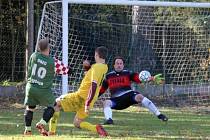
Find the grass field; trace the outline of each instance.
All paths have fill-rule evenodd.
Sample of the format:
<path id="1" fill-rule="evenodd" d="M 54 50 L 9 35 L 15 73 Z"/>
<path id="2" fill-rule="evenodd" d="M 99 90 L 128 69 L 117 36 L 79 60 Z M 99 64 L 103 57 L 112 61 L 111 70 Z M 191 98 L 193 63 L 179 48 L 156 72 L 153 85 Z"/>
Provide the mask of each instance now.
<path id="1" fill-rule="evenodd" d="M 165 114 L 170 118 L 169 122 L 167 123 L 162 122 L 155 117 L 144 108 L 131 107 L 127 109 L 122 111 L 115 111 L 113 112 L 115 123 L 115 125 L 104 126 L 108 132 L 110 136 L 106 139 L 159 139 L 157 140 L 166 139 L 210 139 L 210 115 L 205 113 L 200 112 L 193 108 L 189 109 L 171 108 L 161 108 L 161 111 Z M 22 109 L 0 109 L 0 140 L 54 140 L 77 139 L 102 139 L 96 134 L 92 133 L 88 131 L 78 129 L 73 127 L 72 122 L 74 113 L 62 113 L 59 121 L 58 130 L 58 136 L 50 137 L 39 136 L 39 134 L 35 128 L 35 123 L 40 119 L 42 111 L 38 110 L 34 114 L 34 120 L 32 126 L 33 136 L 24 136 L 22 135 L 24 128 L 23 122 L 24 118 L 23 114 L 24 110 Z M 95 123 L 103 123 L 103 112 L 95 110 L 97 111 L 92 111 L 91 115 L 88 121 Z"/>

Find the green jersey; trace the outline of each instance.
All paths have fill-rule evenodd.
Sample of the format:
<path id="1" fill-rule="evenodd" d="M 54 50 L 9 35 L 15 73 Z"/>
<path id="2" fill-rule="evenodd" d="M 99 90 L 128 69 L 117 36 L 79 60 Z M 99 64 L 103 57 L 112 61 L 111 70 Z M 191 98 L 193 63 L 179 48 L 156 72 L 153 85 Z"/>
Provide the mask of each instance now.
<path id="1" fill-rule="evenodd" d="M 28 70 L 28 79 L 26 87 L 25 105 L 34 106 L 38 105 L 53 106 L 55 101 L 55 98 L 53 94 L 52 95 L 52 90 L 51 90 L 55 72 L 55 67 L 54 60 L 52 57 L 46 56 L 38 52 L 36 52 L 32 54 L 29 61 Z"/>
<path id="2" fill-rule="evenodd" d="M 29 61 L 28 70 L 28 84 L 29 84 L 33 87 L 40 89 L 51 89 L 55 72 L 55 68 L 54 59 L 52 57 L 46 56 L 38 52 L 36 52 L 32 54 Z"/>

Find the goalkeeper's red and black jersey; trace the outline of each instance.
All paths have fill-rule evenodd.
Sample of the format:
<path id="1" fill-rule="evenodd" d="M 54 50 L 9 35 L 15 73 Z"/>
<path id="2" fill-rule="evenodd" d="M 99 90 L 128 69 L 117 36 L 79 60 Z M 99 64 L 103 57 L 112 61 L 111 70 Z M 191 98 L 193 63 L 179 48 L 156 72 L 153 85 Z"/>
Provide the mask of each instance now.
<path id="1" fill-rule="evenodd" d="M 133 82 L 140 83 L 141 81 L 139 79 L 138 73 L 133 72 L 126 70 L 124 70 L 120 72 L 112 71 L 107 74 L 102 84 L 100 91 L 100 95 L 102 94 L 109 88 L 112 97 L 115 96 L 119 96 L 117 95 L 127 91 L 132 90 L 131 87 L 131 83 Z"/>

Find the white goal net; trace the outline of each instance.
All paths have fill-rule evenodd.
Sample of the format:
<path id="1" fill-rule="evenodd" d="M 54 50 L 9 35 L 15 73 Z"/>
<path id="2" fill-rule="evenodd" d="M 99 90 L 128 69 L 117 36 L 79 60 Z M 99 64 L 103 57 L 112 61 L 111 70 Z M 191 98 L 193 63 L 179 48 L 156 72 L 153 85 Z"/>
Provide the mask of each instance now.
<path id="1" fill-rule="evenodd" d="M 206 104 L 210 103 L 210 3 L 196 3 L 144 1 L 129 1 L 125 0 L 121 1 L 103 1 L 89 0 L 87 4 L 80 0 L 74 1 L 69 0 L 68 5 L 68 11 L 62 10 L 62 2 L 58 1 L 50 2 L 46 3 L 44 7 L 38 38 L 37 40 L 48 36 L 50 40 L 51 50 L 51 55 L 57 57 L 58 59 L 68 61 L 68 64 L 72 66 L 73 70 L 68 77 L 68 86 L 62 82 L 62 77 L 58 75 L 55 79 L 54 86 L 54 91 L 56 95 L 62 94 L 62 86 L 67 86 L 69 92 L 77 90 L 83 77 L 82 62 L 86 58 L 94 62 L 94 49 L 98 46 L 102 45 L 107 47 L 109 51 L 109 55 L 107 63 L 109 64 L 109 70 L 112 70 L 112 60 L 116 55 L 120 55 L 124 57 L 126 61 L 126 68 L 138 72 L 142 70 L 148 70 L 153 74 L 162 73 L 166 79 L 165 84 L 160 86 L 152 85 L 146 85 L 144 90 L 134 86 L 140 91 L 148 96 L 155 97 L 159 97 L 164 99 L 169 98 L 173 101 L 194 104 Z M 63 51 L 63 44 L 67 50 L 67 57 L 63 57 L 65 51 Z M 64 45 L 64 39 L 67 39 L 68 45 Z M 64 32 L 68 32 L 67 36 L 63 36 Z M 68 14 L 67 18 L 64 17 L 65 12 Z M 62 27 L 67 23 L 67 28 Z"/>

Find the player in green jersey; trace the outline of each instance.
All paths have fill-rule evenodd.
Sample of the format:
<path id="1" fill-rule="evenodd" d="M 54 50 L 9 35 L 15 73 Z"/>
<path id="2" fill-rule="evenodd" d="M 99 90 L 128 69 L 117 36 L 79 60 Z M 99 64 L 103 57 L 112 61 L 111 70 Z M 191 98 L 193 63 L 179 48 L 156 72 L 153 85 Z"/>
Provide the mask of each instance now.
<path id="1" fill-rule="evenodd" d="M 25 129 L 24 134 L 26 135 L 30 135 L 32 134 L 31 129 L 31 125 L 33 117 L 33 113 L 37 105 L 47 106 L 44 110 L 43 116 L 41 120 L 36 124 L 36 127 L 42 135 L 46 135 L 48 134 L 44 127 L 48 122 L 53 115 L 54 111 L 54 108 L 55 98 L 51 90 L 55 73 L 55 71 L 59 73 L 66 74 L 68 74 L 67 73 L 69 69 L 62 64 L 57 64 L 58 60 L 56 60 L 49 55 L 50 51 L 49 45 L 48 43 L 48 39 L 43 39 L 39 41 L 38 46 L 39 52 L 34 52 L 30 57 L 28 68 L 28 77 L 26 87 L 25 101 L 24 104 L 26 105 L 26 109 L 24 114 L 25 118 Z M 63 66 L 61 67 L 58 66 Z"/>

